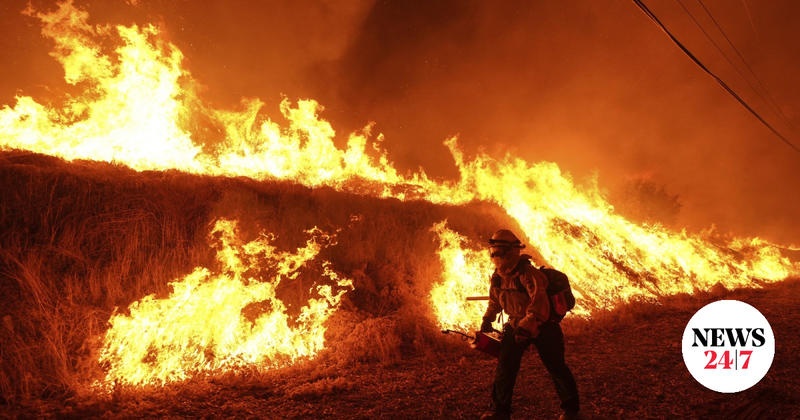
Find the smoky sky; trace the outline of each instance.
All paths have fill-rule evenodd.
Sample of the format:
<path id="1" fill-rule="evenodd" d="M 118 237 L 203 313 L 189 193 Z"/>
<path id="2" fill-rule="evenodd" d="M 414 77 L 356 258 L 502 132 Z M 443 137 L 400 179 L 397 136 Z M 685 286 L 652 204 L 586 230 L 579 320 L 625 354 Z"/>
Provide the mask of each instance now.
<path id="1" fill-rule="evenodd" d="M 185 66 L 203 86 L 202 96 L 219 107 L 235 107 L 243 97 L 260 97 L 273 112 L 281 98 L 316 98 L 325 108 L 324 114 L 342 138 L 370 122 L 386 137 L 384 145 L 395 164 L 405 171 L 422 167 L 435 177 L 454 177 L 457 172 L 442 141 L 456 134 L 468 157 L 482 151 L 500 158 L 507 153 L 532 161 L 554 161 L 581 183 L 596 176 L 601 187 L 617 198 L 633 180 L 646 179 L 678 198 L 682 206 L 672 226 L 698 230 L 714 225 L 721 231 L 800 244 L 800 175 L 800 154 L 782 143 L 683 54 L 631 1 L 344 1 L 120 1 L 88 2 L 75 0 L 77 6 L 89 10 L 92 23 L 133 24 L 155 23 L 185 55 Z M 800 30 L 797 26 L 800 5 L 790 0 L 765 2 L 702 0 L 774 99 L 784 117 L 779 116 L 747 84 L 698 29 L 677 1 L 651 0 L 646 2 L 679 39 L 791 140 L 800 146 Z M 0 47 L 3 65 L 0 93 L 1 104 L 13 104 L 15 93 L 45 98 L 67 88 L 59 65 L 47 55 L 51 43 L 40 36 L 37 20 L 19 14 L 28 2 L 13 0 L 0 5 L 4 24 Z M 680 0 L 741 70 L 756 83 L 696 0 Z M 33 1 L 34 8 L 47 10 L 53 3 Z"/>

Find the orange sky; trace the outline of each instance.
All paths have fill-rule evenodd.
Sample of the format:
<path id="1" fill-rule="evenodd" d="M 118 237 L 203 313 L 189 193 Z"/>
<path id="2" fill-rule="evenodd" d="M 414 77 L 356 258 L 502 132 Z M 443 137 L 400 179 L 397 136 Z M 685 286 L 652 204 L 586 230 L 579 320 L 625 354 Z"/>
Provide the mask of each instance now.
<path id="1" fill-rule="evenodd" d="M 275 111 L 282 93 L 291 98 L 317 98 L 326 108 L 324 115 L 342 135 L 375 120 L 377 130 L 385 134 L 390 157 L 402 168 L 422 167 L 435 176 L 456 175 L 442 140 L 457 133 L 468 154 L 481 149 L 495 155 L 511 152 L 530 160 L 552 160 L 582 180 L 596 172 L 601 186 L 618 195 L 632 180 L 644 177 L 680 198 L 682 206 L 675 225 L 697 230 L 715 223 L 720 229 L 800 245 L 800 154 L 782 143 L 685 56 L 631 1 L 512 1 L 499 4 L 477 1 L 272 1 L 255 7 L 246 1 L 75 1 L 76 5 L 89 10 L 93 23 L 156 23 L 185 54 L 185 66 L 206 89 L 201 93 L 217 106 L 234 106 L 242 96 L 263 98 Z M 695 54 L 713 69 L 782 132 L 800 147 L 800 42 L 800 28 L 796 26 L 800 5 L 794 1 L 703 0 L 780 106 L 788 121 L 779 118 L 747 85 L 698 30 L 676 1 L 650 0 L 645 2 Z M 5 0 L 0 6 L 2 16 L 0 104 L 13 104 L 15 94 L 54 99 L 67 88 L 60 65 L 47 55 L 51 43 L 40 35 L 36 20 L 19 14 L 27 0 Z M 720 46 L 728 47 L 696 0 L 682 0 Z M 32 1 L 36 9 L 49 9 L 52 2 Z M 733 51 L 726 47 L 725 52 L 746 72 Z"/>

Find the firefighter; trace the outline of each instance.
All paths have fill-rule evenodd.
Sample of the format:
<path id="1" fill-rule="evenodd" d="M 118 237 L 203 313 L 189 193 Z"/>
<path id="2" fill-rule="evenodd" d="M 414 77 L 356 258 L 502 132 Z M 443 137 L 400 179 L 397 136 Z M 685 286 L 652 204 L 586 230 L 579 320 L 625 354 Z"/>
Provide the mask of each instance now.
<path id="1" fill-rule="evenodd" d="M 491 393 L 492 410 L 485 413 L 480 419 L 506 419 L 510 417 L 513 390 L 523 354 L 531 343 L 535 346 L 543 363 L 553 380 L 564 411 L 560 419 L 578 419 L 579 399 L 575 379 L 565 362 L 563 333 L 559 324 L 550 320 L 550 303 L 546 292 L 547 277 L 530 263 L 528 255 L 520 255 L 520 250 L 526 246 L 510 231 L 504 229 L 496 232 L 489 241 L 491 259 L 495 267 L 491 280 L 489 304 L 482 320 L 481 332 L 492 332 L 492 324 L 501 310 L 510 316 L 503 329 L 500 354 Z"/>

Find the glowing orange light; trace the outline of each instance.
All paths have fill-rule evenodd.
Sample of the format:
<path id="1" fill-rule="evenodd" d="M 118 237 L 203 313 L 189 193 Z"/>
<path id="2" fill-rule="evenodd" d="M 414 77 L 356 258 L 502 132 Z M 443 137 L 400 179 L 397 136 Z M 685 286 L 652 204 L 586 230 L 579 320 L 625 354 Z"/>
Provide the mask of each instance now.
<path id="1" fill-rule="evenodd" d="M 104 337 L 100 360 L 108 366 L 105 384 L 119 383 L 135 385 L 164 383 L 182 380 L 198 373 L 221 372 L 247 366 L 266 369 L 287 365 L 298 359 L 313 356 L 324 347 L 325 322 L 337 306 L 343 293 L 352 287 L 351 280 L 339 277 L 326 261 L 322 263 L 324 284 L 316 285 L 312 290 L 320 297 L 310 299 L 291 323 L 284 304 L 276 295 L 276 289 L 282 280 L 296 278 L 303 266 L 316 258 L 324 243 L 330 243 L 332 238 L 315 228 L 306 232 L 310 237 L 304 246 L 293 253 L 278 251 L 271 243 L 272 237 L 266 235 L 245 244 L 238 237 L 236 221 L 218 220 L 210 234 L 221 269 L 214 271 L 199 266 L 190 274 L 171 283 L 172 291 L 169 297 L 158 299 L 151 295 L 130 304 L 129 315 L 115 314 L 109 321 L 111 326 Z M 246 308 L 256 303 L 261 312 L 254 316 L 246 316 Z M 253 278 L 251 273 L 268 272 L 274 273 L 271 278 Z"/>
<path id="2" fill-rule="evenodd" d="M 343 150 L 334 144 L 335 130 L 319 116 L 321 108 L 315 100 L 283 101 L 279 108 L 287 123 L 282 125 L 260 115 L 262 101 L 247 100 L 242 110 L 217 110 L 198 99 L 191 75 L 182 68 L 182 55 L 175 46 L 161 39 L 155 26 L 90 26 L 87 13 L 66 2 L 52 13 L 36 14 L 43 24 L 43 34 L 56 42 L 54 57 L 63 65 L 67 82 L 86 86 L 83 94 L 68 99 L 61 108 L 47 107 L 24 95 L 0 111 L 0 148 L 29 150 L 68 159 L 87 159 L 120 163 L 137 170 L 176 169 L 190 173 L 288 180 L 307 186 L 327 185 L 341 191 L 457 205 L 479 200 L 497 204 L 516 220 L 526 240 L 552 265 L 569 274 L 580 305 L 575 312 L 583 316 L 634 299 L 645 299 L 708 288 L 718 282 L 728 287 L 753 285 L 753 278 L 776 282 L 800 271 L 800 265 L 782 257 L 778 246 L 760 239 L 738 239 L 718 245 L 699 235 L 634 224 L 617 215 L 595 187 L 579 187 L 553 163 L 532 163 L 508 157 L 500 159 L 480 154 L 468 161 L 453 138 L 446 141 L 461 176 L 454 182 L 437 182 L 422 172 L 401 176 L 367 130 L 350 136 Z M 101 357 L 112 366 L 108 378 L 134 384 L 171 381 L 196 372 L 254 362 L 277 366 L 285 356 L 290 359 L 314 354 L 321 347 L 320 323 L 339 297 L 328 292 L 326 300 L 309 302 L 306 328 L 301 332 L 288 329 L 279 301 L 274 300 L 274 285 L 243 278 L 248 259 L 258 252 L 268 259 L 277 252 L 266 243 L 239 245 L 233 240 L 222 249 L 226 271 L 218 274 L 201 268 L 174 285 L 174 294 L 165 300 L 146 298 L 131 307 L 131 317 L 114 316 Z M 441 240 L 440 256 L 445 268 L 441 281 L 432 288 L 431 301 L 441 326 L 465 328 L 478 322 L 480 304 L 463 305 L 466 295 L 485 293 L 489 271 L 487 256 L 440 223 L 433 228 Z M 209 148 L 193 137 L 188 121 L 199 113 L 221 126 L 225 139 Z M 252 326 L 236 318 L 245 303 L 265 299 L 273 302 L 273 312 Z M 212 325 L 197 309 L 207 305 L 216 307 L 213 332 L 201 332 L 199 325 Z M 290 257 L 305 262 L 315 254 L 310 243 L 305 251 Z M 112 53 L 104 54 L 100 40 L 114 40 L 118 46 Z M 216 356 L 209 360 L 203 351 L 212 347 Z M 296 271 L 285 266 L 284 277 Z M 228 231 L 225 222 L 214 229 Z"/>

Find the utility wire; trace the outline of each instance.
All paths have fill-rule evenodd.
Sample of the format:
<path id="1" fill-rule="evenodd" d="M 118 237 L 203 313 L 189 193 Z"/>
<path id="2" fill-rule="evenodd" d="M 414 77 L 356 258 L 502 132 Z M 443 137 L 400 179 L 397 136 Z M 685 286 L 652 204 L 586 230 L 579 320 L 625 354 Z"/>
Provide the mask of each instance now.
<path id="1" fill-rule="evenodd" d="M 800 152 L 800 149 L 786 138 L 764 119 L 731 88 L 719 77 L 710 70 L 695 56 L 679 41 L 641 0 L 632 0 L 653 22 L 657 24 L 676 45 L 703 70 L 713 78 L 732 96 L 764 125 L 778 137 L 782 141 L 797 152 Z"/>
<path id="2" fill-rule="evenodd" d="M 784 113 L 771 94 L 755 73 L 750 65 L 738 48 L 737 48 L 707 7 L 702 0 L 697 0 L 711 20 L 745 66 L 763 92 L 778 115 L 791 127 L 795 128 L 795 126 Z"/>
<path id="3" fill-rule="evenodd" d="M 710 35 L 681 0 L 676 0 L 676 1 L 706 38 L 725 59 L 736 72 L 761 99 L 766 104 L 773 107 L 773 111 L 781 120 L 781 115 L 778 109 L 774 104 L 774 102 L 770 102 L 762 93 L 740 69 Z"/>

